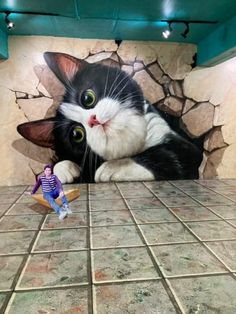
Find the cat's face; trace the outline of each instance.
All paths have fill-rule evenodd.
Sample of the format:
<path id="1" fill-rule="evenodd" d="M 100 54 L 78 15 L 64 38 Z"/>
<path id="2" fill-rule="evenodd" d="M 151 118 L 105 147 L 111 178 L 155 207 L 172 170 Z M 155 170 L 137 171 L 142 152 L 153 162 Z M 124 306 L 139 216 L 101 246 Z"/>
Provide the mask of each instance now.
<path id="1" fill-rule="evenodd" d="M 90 148 L 101 157 L 107 160 L 131 156 L 136 154 L 143 150 L 147 131 L 146 124 L 143 113 L 144 100 L 139 87 L 127 74 L 118 69 L 96 64 L 86 64 L 80 72 L 77 72 L 66 86 L 67 90 L 63 101 L 58 110 L 58 116 L 60 120 L 57 127 L 59 130 L 61 125 L 67 126 L 68 130 L 63 132 L 70 142 L 71 149 L 77 150 L 76 146 L 81 147 L 85 140 Z"/>

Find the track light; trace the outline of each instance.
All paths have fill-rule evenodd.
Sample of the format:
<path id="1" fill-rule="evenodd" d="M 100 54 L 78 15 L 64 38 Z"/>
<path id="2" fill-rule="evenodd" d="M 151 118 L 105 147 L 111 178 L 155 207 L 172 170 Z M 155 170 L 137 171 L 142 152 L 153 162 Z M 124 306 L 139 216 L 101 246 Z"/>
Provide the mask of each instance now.
<path id="1" fill-rule="evenodd" d="M 181 33 L 181 36 L 185 38 L 187 38 L 187 35 L 190 31 L 189 23 L 196 24 L 214 24 L 218 23 L 217 21 L 213 21 L 197 20 L 188 20 L 190 21 L 184 20 L 176 20 L 172 19 L 174 20 L 161 20 L 161 22 L 165 22 L 168 23 L 168 29 L 162 32 L 163 37 L 167 39 L 170 35 L 172 31 L 172 29 L 171 24 L 173 23 L 180 24 L 184 24 L 186 27 L 183 33 Z"/>
<path id="2" fill-rule="evenodd" d="M 10 21 L 8 17 L 10 14 L 9 12 L 4 13 L 6 14 L 5 18 L 5 22 L 7 26 L 7 27 L 10 31 L 13 27 L 14 29 L 14 23 L 11 21 Z"/>
<path id="3" fill-rule="evenodd" d="M 167 37 L 168 39 L 170 35 L 173 29 L 172 30 L 171 23 L 173 22 L 168 22 L 168 29 L 166 29 L 166 30 L 162 32 L 163 37 L 167 39 Z"/>
<path id="4" fill-rule="evenodd" d="M 188 33 L 189 33 L 190 29 L 189 28 L 189 22 L 184 22 L 184 23 L 186 27 L 186 28 L 182 34 L 181 32 L 181 36 L 185 38 L 186 38 Z"/>

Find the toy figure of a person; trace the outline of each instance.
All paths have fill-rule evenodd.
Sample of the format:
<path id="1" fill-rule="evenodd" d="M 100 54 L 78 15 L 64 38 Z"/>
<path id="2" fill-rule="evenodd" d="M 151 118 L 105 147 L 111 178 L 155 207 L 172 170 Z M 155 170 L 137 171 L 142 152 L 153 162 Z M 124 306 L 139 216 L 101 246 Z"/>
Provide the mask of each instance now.
<path id="1" fill-rule="evenodd" d="M 31 192 L 31 194 L 35 194 L 39 187 L 42 186 L 42 190 L 44 199 L 48 202 L 53 209 L 58 215 L 60 220 L 63 220 L 67 215 L 72 213 L 71 209 L 69 207 L 68 201 L 64 193 L 62 185 L 60 181 L 57 176 L 53 174 L 53 169 L 51 165 L 45 165 L 44 170 L 44 175 L 41 175 L 37 181 Z M 58 204 L 57 204 L 55 200 L 59 196 L 63 204 L 61 208 Z"/>

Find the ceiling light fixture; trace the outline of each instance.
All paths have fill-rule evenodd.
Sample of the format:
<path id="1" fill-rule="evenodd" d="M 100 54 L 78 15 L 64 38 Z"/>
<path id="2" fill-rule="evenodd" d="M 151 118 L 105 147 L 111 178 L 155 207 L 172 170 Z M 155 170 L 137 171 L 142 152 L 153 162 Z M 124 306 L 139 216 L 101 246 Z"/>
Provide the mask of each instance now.
<path id="1" fill-rule="evenodd" d="M 186 22 L 184 23 L 186 27 L 183 33 L 181 33 L 181 36 L 185 38 L 186 38 L 188 33 L 189 33 L 190 29 L 189 26 L 189 22 Z"/>
<path id="2" fill-rule="evenodd" d="M 13 27 L 14 29 L 14 23 L 11 21 L 10 21 L 8 17 L 10 14 L 9 12 L 5 12 L 6 16 L 5 17 L 5 22 L 7 26 L 7 27 L 10 31 Z"/>
<path id="3" fill-rule="evenodd" d="M 218 21 L 214 21 L 196 20 L 176 20 L 172 19 L 174 20 L 161 20 L 161 22 L 165 22 L 168 23 L 169 29 L 162 32 L 163 37 L 167 39 L 170 35 L 171 31 L 172 31 L 171 24 L 175 23 L 178 24 L 184 24 L 186 28 L 185 29 L 183 33 L 181 33 L 181 36 L 185 38 L 187 38 L 187 34 L 190 32 L 190 28 L 189 24 L 214 24 L 218 23 Z"/>
<path id="4" fill-rule="evenodd" d="M 63 15 L 54 13 L 34 12 L 26 11 L 10 11 L 0 10 L 0 13 L 4 13 L 5 15 L 5 22 L 7 26 L 7 27 L 10 31 L 14 26 L 14 24 L 13 22 L 9 20 L 8 16 L 11 14 L 20 14 L 27 15 L 25 14 L 31 15 L 48 16 L 57 16 L 66 17 L 70 18 L 70 16 Z"/>
<path id="5" fill-rule="evenodd" d="M 167 37 L 168 39 L 170 35 L 173 29 L 172 30 L 171 23 L 173 22 L 168 22 L 168 29 L 166 29 L 166 30 L 162 32 L 163 37 L 167 39 Z"/>

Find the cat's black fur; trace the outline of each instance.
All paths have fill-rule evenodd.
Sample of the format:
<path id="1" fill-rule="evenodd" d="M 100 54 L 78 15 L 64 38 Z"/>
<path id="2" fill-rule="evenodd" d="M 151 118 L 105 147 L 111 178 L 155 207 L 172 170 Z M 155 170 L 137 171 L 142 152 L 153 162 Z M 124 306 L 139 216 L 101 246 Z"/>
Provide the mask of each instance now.
<path id="1" fill-rule="evenodd" d="M 141 115 L 151 112 L 159 114 L 153 106 L 146 103 L 141 90 L 137 83 L 126 74 L 118 69 L 98 64 L 88 64 L 80 59 L 76 68 L 69 75 L 66 70 L 61 70 L 60 57 L 56 57 L 60 54 L 46 53 L 45 59 L 49 66 L 66 88 L 66 92 L 63 99 L 64 103 L 74 104 L 86 109 L 81 100 L 84 90 L 92 89 L 96 95 L 96 100 L 95 107 L 99 100 L 109 95 L 123 103 L 128 97 L 131 102 L 129 106 L 134 108 Z M 131 156 L 127 156 L 153 173 L 156 180 L 183 179 L 194 179 L 198 178 L 198 169 L 202 160 L 202 151 L 188 140 L 177 134 L 170 133 L 158 144 L 147 148 L 146 150 Z M 79 165 L 81 169 L 80 182 L 94 182 L 95 172 L 105 160 L 103 156 L 100 156 L 93 151 L 93 148 L 87 145 L 86 132 L 84 125 L 66 117 L 59 109 L 54 119 L 53 117 L 54 125 L 53 130 L 54 148 L 59 161 L 64 160 L 69 160 Z M 83 129 L 85 135 L 82 141 L 76 143 L 77 133 L 74 131 L 79 127 Z M 65 54 L 71 60 L 76 63 L 79 60 Z M 19 126 L 18 131 L 25 137 L 27 137 Z"/>

